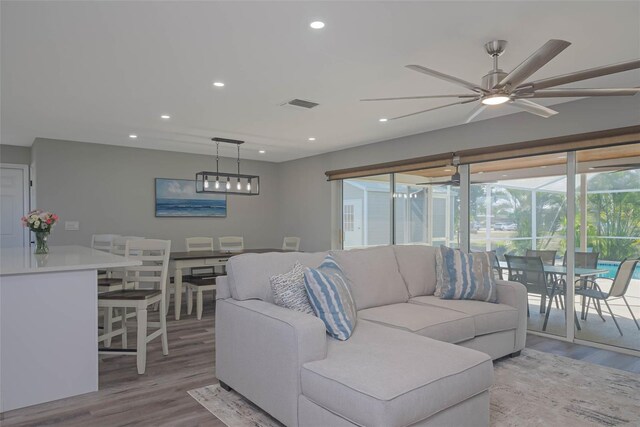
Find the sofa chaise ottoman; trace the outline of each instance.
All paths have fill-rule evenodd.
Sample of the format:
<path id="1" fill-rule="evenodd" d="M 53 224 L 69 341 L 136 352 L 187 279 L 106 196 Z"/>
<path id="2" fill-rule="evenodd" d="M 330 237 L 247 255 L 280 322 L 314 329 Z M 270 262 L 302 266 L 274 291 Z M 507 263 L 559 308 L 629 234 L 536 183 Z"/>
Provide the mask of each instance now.
<path id="1" fill-rule="evenodd" d="M 331 251 L 349 280 L 358 313 L 358 320 L 352 336 L 347 341 L 339 341 L 327 336 L 324 324 L 319 318 L 274 305 L 269 277 L 289 271 L 297 261 L 312 268 L 318 266 L 328 253 L 283 253 L 247 254 L 232 257 L 227 264 L 227 276 L 218 278 L 216 317 L 216 375 L 225 389 L 232 388 L 287 426 L 474 426 L 487 426 L 489 422 L 489 403 L 488 390 L 492 383 L 492 359 L 518 354 L 525 344 L 526 328 L 526 289 L 519 283 L 497 281 L 498 303 L 461 300 L 444 300 L 434 296 L 436 277 L 435 248 L 421 245 L 387 246 L 347 251 Z"/>

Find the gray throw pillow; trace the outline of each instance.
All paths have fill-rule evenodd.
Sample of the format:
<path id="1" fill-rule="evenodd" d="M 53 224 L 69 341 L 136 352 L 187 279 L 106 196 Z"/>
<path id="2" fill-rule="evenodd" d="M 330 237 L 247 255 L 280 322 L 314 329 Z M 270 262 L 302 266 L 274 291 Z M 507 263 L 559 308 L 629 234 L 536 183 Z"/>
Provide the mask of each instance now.
<path id="1" fill-rule="evenodd" d="M 309 301 L 304 281 L 304 267 L 297 261 L 291 271 L 270 277 L 270 284 L 273 292 L 275 304 L 283 307 L 308 314 L 315 315 L 314 311 Z"/>
<path id="2" fill-rule="evenodd" d="M 435 295 L 443 299 L 474 300 L 497 303 L 497 289 L 493 275 L 492 267 L 493 255 L 486 252 L 481 252 L 468 254 L 458 249 L 449 248 L 441 245 L 436 254 L 436 271 L 437 279 Z"/>

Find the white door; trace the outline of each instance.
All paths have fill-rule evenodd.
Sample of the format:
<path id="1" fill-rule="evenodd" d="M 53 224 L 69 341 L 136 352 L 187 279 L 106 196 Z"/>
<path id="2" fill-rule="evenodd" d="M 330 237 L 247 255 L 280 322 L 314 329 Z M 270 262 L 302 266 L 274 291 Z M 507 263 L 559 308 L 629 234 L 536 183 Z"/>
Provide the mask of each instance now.
<path id="1" fill-rule="evenodd" d="M 353 199 L 351 200 L 344 200 L 343 205 L 343 220 L 344 240 L 343 247 L 346 248 L 364 246 L 362 199 Z"/>
<path id="2" fill-rule="evenodd" d="M 28 166 L 24 165 L 16 165 L 2 164 L 0 167 L 1 174 L 0 179 L 0 247 L 24 247 L 28 246 L 29 231 L 21 225 L 20 218 L 27 213 L 29 204 L 28 197 Z"/>

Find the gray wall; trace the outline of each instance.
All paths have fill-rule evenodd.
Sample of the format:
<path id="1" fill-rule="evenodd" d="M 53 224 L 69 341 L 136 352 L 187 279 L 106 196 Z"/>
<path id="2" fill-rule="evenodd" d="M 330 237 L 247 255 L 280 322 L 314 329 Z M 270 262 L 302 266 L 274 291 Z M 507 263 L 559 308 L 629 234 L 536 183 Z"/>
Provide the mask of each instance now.
<path id="1" fill-rule="evenodd" d="M 520 113 L 405 137 L 287 162 L 280 163 L 280 204 L 288 208 L 282 211 L 281 218 L 282 229 L 286 234 L 300 236 L 307 251 L 325 250 L 331 247 L 331 184 L 326 181 L 324 171 L 358 166 L 486 146 L 491 146 L 635 125 L 640 124 L 640 96 L 629 97 L 585 99 L 553 106 L 560 114 L 548 119 L 543 119 L 528 113 Z"/>
<path id="2" fill-rule="evenodd" d="M 0 162 L 4 163 L 8 163 L 29 165 L 31 162 L 31 147 L 14 146 L 10 145 L 0 144 Z"/>
<path id="3" fill-rule="evenodd" d="M 244 235 L 246 247 L 282 247 L 282 237 L 280 233 L 277 163 L 242 161 L 242 172 L 260 175 L 262 193 L 258 196 L 228 196 L 227 218 L 154 218 L 154 178 L 193 179 L 197 171 L 213 169 L 215 158 L 210 156 L 46 139 L 37 138 L 33 144 L 32 153 L 36 171 L 35 184 L 37 195 L 37 207 L 58 213 L 62 221 L 53 231 L 50 242 L 54 245 L 76 244 L 89 245 L 92 233 L 114 233 L 172 240 L 172 249 L 184 249 L 184 238 L 191 236 L 210 236 L 216 238 L 223 235 Z M 231 171 L 236 168 L 235 159 L 221 159 L 220 170 Z M 80 222 L 80 231 L 64 231 L 64 220 Z"/>
<path id="4" fill-rule="evenodd" d="M 549 119 L 543 119 L 524 113 L 497 118 L 276 164 L 267 162 L 243 161 L 244 171 L 261 175 L 261 195 L 253 197 L 228 197 L 228 218 L 154 218 L 154 177 L 192 179 L 196 171 L 210 169 L 213 163 L 212 156 L 206 156 L 54 140 L 36 139 L 31 151 L 32 162 L 36 170 L 36 186 L 38 207 L 54 211 L 64 220 L 80 220 L 80 231 L 65 231 L 63 223 L 55 229 L 52 244 L 89 244 L 91 234 L 113 232 L 171 239 L 176 250 L 184 247 L 183 237 L 201 235 L 244 235 L 247 247 L 280 247 L 283 236 L 300 236 L 303 251 L 329 250 L 331 242 L 332 198 L 332 184 L 326 181 L 324 171 L 467 149 L 635 125 L 640 124 L 640 96 L 621 98 L 587 99 L 553 106 L 561 113 Z M 223 159 L 221 169 L 230 170 L 234 167 L 233 159 Z M 13 155 L 17 151 L 0 145 L 0 155 Z"/>

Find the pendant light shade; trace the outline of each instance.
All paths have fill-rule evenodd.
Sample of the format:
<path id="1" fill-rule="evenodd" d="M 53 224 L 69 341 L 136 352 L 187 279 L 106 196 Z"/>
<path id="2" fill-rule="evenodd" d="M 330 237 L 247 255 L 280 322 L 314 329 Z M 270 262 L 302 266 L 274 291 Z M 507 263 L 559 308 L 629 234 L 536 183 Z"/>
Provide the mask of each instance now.
<path id="1" fill-rule="evenodd" d="M 223 138 L 211 138 L 216 144 L 216 166 L 215 171 L 203 171 L 196 173 L 195 182 L 196 180 L 196 193 L 203 193 L 232 194 L 237 195 L 259 195 L 259 184 L 260 178 L 256 175 L 240 174 L 240 146 L 244 141 L 235 140 Z M 219 171 L 219 144 L 221 143 L 235 144 L 237 147 L 237 173 L 227 173 Z M 211 186 L 209 181 L 215 176 L 215 184 Z M 236 185 L 231 185 L 233 180 Z"/>

